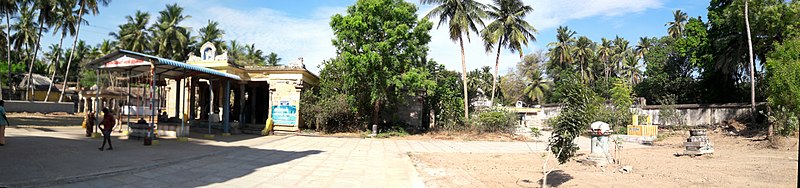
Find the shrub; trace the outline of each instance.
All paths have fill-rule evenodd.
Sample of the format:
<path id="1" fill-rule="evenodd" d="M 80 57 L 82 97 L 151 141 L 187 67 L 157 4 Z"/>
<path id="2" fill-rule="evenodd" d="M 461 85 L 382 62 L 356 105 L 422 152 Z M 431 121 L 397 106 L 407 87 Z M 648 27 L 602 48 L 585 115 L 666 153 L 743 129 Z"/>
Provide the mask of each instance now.
<path id="1" fill-rule="evenodd" d="M 672 94 L 668 94 L 661 97 L 657 102 L 660 104 L 659 117 L 660 120 L 664 126 L 672 126 L 677 125 L 682 126 L 683 124 L 676 108 L 675 104 L 677 100 L 676 96 Z"/>
<path id="2" fill-rule="evenodd" d="M 531 137 L 532 136 L 536 138 L 541 137 L 543 135 L 540 130 L 536 127 L 531 127 L 530 129 L 531 133 Z"/>
<path id="3" fill-rule="evenodd" d="M 559 93 L 563 94 L 562 102 L 565 106 L 558 117 L 554 117 L 554 121 L 550 121 L 553 131 L 552 135 L 549 140 L 549 150 L 558 157 L 558 161 L 562 164 L 566 162 L 575 155 L 579 147 L 573 143 L 575 138 L 586 132 L 588 127 L 591 122 L 596 121 L 598 112 L 601 108 L 602 104 L 602 100 L 591 90 L 584 84 L 574 77 L 570 77 L 562 82 L 562 87 L 559 87 Z"/>
<path id="4" fill-rule="evenodd" d="M 325 133 L 342 132 L 346 132 L 358 130 L 360 126 L 357 116 L 352 112 L 347 101 L 347 97 L 343 94 L 336 94 L 329 97 L 319 97 L 311 92 L 304 92 L 302 96 L 304 100 L 301 101 L 301 113 L 305 126 Z"/>
<path id="5" fill-rule="evenodd" d="M 506 133 L 513 134 L 516 127 L 516 114 L 512 112 L 507 111 L 500 108 L 487 108 L 489 109 L 482 110 L 478 112 L 477 116 L 473 116 L 472 120 L 470 122 L 471 128 L 472 130 L 480 133 L 485 132 Z"/>
<path id="6" fill-rule="evenodd" d="M 778 134 L 784 136 L 788 136 L 797 131 L 799 126 L 800 126 L 800 122 L 797 115 L 786 108 L 782 107 L 776 110 L 773 114 L 770 114 L 769 119 L 770 121 L 776 129 Z"/>

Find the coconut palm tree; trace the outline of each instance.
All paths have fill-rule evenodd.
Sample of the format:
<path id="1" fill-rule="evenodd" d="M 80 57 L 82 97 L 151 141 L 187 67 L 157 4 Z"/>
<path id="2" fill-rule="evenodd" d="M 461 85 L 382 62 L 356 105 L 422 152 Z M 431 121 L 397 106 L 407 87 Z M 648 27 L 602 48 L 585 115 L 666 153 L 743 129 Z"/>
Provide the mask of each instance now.
<path id="1" fill-rule="evenodd" d="M 183 8 L 178 6 L 176 3 L 171 5 L 167 5 L 165 9 L 159 12 L 160 16 L 158 18 L 156 23 L 150 28 L 153 38 L 153 50 L 157 56 L 158 56 L 180 60 L 185 58 L 184 52 L 186 51 L 191 39 L 191 35 L 189 30 L 186 27 L 180 26 L 181 22 L 192 17 L 188 15 L 183 15 Z"/>
<path id="2" fill-rule="evenodd" d="M 544 104 L 543 98 L 546 91 L 550 89 L 550 85 L 545 79 L 543 75 L 541 70 L 537 68 L 538 69 L 529 69 L 526 74 L 526 77 L 528 77 L 529 81 L 526 87 L 523 92 L 531 99 L 531 101 L 537 100 L 540 104 Z"/>
<path id="3" fill-rule="evenodd" d="M 465 118 L 469 118 L 468 108 L 467 77 L 466 64 L 463 41 L 466 36 L 468 43 L 470 40 L 469 34 L 472 32 L 479 33 L 478 27 L 484 25 L 482 19 L 486 14 L 484 10 L 486 6 L 474 0 L 421 0 L 421 4 L 432 4 L 437 6 L 425 15 L 425 19 L 438 18 L 439 20 L 437 28 L 445 24 L 449 25 L 449 36 L 452 41 L 458 41 L 461 49 L 462 69 L 462 73 L 464 101 L 464 114 Z"/>
<path id="4" fill-rule="evenodd" d="M 18 20 L 12 25 L 12 29 L 16 31 L 12 36 L 14 45 L 13 49 L 17 49 L 17 51 L 21 51 L 24 53 L 17 53 L 18 57 L 22 60 L 26 60 L 31 57 L 32 52 L 30 50 L 32 45 L 36 42 L 37 32 L 36 28 L 38 28 L 39 23 L 35 22 L 35 19 L 37 16 L 36 12 L 27 5 L 23 5 L 19 11 L 19 16 L 15 18 Z M 20 49 L 25 48 L 25 51 Z"/>
<path id="5" fill-rule="evenodd" d="M 674 11 L 673 12 L 674 20 L 669 22 L 665 24 L 665 26 L 669 26 L 668 31 L 669 36 L 676 38 L 682 37 L 685 24 L 688 18 L 688 15 L 680 10 L 676 10 Z"/>
<path id="6" fill-rule="evenodd" d="M 600 60 L 602 63 L 603 72 L 605 76 L 606 80 L 608 80 L 612 65 L 611 61 L 612 57 L 614 54 L 614 48 L 613 43 L 612 41 L 605 38 L 601 38 L 601 43 L 597 50 L 597 55 Z"/>
<path id="7" fill-rule="evenodd" d="M 594 43 L 589 38 L 585 36 L 580 36 L 575 44 L 575 49 L 574 56 L 580 68 L 579 68 L 581 79 L 584 83 L 589 83 L 594 78 L 591 74 L 591 63 L 594 57 Z"/>
<path id="8" fill-rule="evenodd" d="M 54 35 L 60 32 L 56 32 L 61 30 L 60 43 L 54 48 L 58 49 L 52 57 L 56 57 L 52 62 L 54 70 L 53 70 L 50 78 L 51 82 L 45 97 L 44 101 L 47 102 L 52 88 L 55 81 L 55 76 L 60 63 L 62 48 L 64 40 L 67 35 L 74 36 L 76 32 L 76 28 L 78 24 L 84 24 L 89 23 L 85 20 L 80 20 L 80 23 L 77 19 L 76 12 L 77 11 L 73 9 L 75 4 L 75 0 L 65 0 L 59 1 L 55 13 L 57 20 L 54 24 Z M 52 48 L 50 52 L 53 52 Z"/>
<path id="9" fill-rule="evenodd" d="M 570 31 L 566 26 L 560 26 L 557 30 L 557 41 L 549 43 L 547 46 L 551 49 L 548 55 L 553 63 L 562 70 L 567 71 L 572 70 L 573 62 L 574 62 L 573 55 L 575 48 L 574 44 L 577 40 L 573 36 L 577 33 L 574 31 Z"/>
<path id="10" fill-rule="evenodd" d="M 535 35 L 536 29 L 523 19 L 527 14 L 533 11 L 533 8 L 525 4 L 520 0 L 494 0 L 494 5 L 487 5 L 488 9 L 486 12 L 489 19 L 494 20 L 481 31 L 481 35 L 486 45 L 486 50 L 490 51 L 492 47 L 493 43 L 497 43 L 497 51 L 494 75 L 494 80 L 492 84 L 492 91 L 491 100 L 494 101 L 495 94 L 498 75 L 500 52 L 501 48 L 505 47 L 509 49 L 513 52 L 518 52 L 521 59 L 523 55 L 522 50 L 522 45 L 527 46 L 529 40 L 536 40 Z"/>
<path id="11" fill-rule="evenodd" d="M 641 79 L 642 74 L 641 73 L 641 64 L 639 63 L 640 57 L 635 55 L 628 55 L 623 58 L 623 61 L 620 74 L 621 74 L 621 77 L 625 78 L 628 83 L 632 85 L 638 84 Z M 631 54 L 631 52 L 630 52 L 626 54 Z"/>
<path id="12" fill-rule="evenodd" d="M 29 69 L 27 75 L 27 86 L 26 91 L 25 100 L 28 100 L 30 95 L 26 92 L 33 92 L 33 86 L 31 83 L 32 73 L 39 49 L 42 32 L 46 30 L 53 25 L 56 20 L 56 10 L 58 6 L 58 2 L 54 0 L 34 0 L 33 3 L 34 9 L 38 10 L 38 32 L 37 34 L 32 57 L 29 65 Z"/>
<path id="13" fill-rule="evenodd" d="M 99 5 L 106 6 L 112 1 L 110 0 L 78 0 L 79 9 L 78 10 L 78 20 L 83 20 L 83 15 L 90 13 L 94 15 L 99 13 Z M 64 83 L 63 85 L 64 89 L 62 89 L 58 102 L 62 102 L 65 91 L 67 87 L 67 79 L 69 75 L 69 67 L 71 67 L 71 63 L 73 59 L 74 52 L 76 51 L 75 48 L 78 42 L 80 32 L 81 24 L 77 24 L 76 33 L 74 36 L 74 42 L 73 40 L 72 50 L 70 50 L 70 56 L 68 60 L 66 72 L 64 78 Z"/>
<path id="14" fill-rule="evenodd" d="M 217 21 L 208 20 L 208 22 L 206 26 L 199 29 L 199 32 L 200 40 L 198 44 L 202 45 L 206 43 L 206 42 L 210 42 L 214 44 L 215 46 L 219 46 L 223 43 L 222 40 L 223 36 L 226 32 L 223 30 L 219 29 L 219 25 Z"/>
<path id="15" fill-rule="evenodd" d="M 4 0 L 0 2 L 0 15 L 5 16 L 6 24 L 5 31 L 6 46 L 7 46 L 6 50 L 6 54 L 8 70 L 8 75 L 7 80 L 10 80 L 12 72 L 11 69 L 11 46 L 12 42 L 10 36 L 11 38 L 11 29 L 12 27 L 10 22 L 11 16 L 17 13 L 19 6 L 18 7 L 19 0 Z M 4 98 L 3 97 L 2 86 L 2 80 L 0 80 L 0 99 Z"/>
<path id="16" fill-rule="evenodd" d="M 233 59 L 237 61 L 240 61 L 240 58 L 242 58 L 244 53 L 244 47 L 239 42 L 235 40 L 231 40 L 229 45 L 225 46 L 226 49 L 228 53 L 229 59 Z"/>
<path id="17" fill-rule="evenodd" d="M 149 50 L 148 43 L 151 37 L 148 31 L 147 27 L 150 17 L 149 13 L 137 10 L 137 12 L 132 16 L 126 16 L 127 23 L 119 26 L 119 33 L 111 33 L 110 35 L 117 38 L 118 43 L 118 47 L 120 48 L 137 52 L 145 52 Z"/>
<path id="18" fill-rule="evenodd" d="M 629 41 L 625 40 L 625 39 L 618 36 L 616 36 L 614 40 L 614 55 L 611 57 L 615 60 L 613 62 L 614 64 L 612 68 L 612 72 L 611 73 L 615 75 L 619 74 L 619 69 L 623 68 L 625 59 L 627 56 L 632 55 L 631 50 L 629 45 Z"/>
<path id="19" fill-rule="evenodd" d="M 277 63 L 279 62 L 283 59 L 279 57 L 278 56 L 276 53 L 272 52 L 271 53 L 267 55 L 266 60 L 266 65 L 269 66 L 276 66 L 280 65 Z"/>

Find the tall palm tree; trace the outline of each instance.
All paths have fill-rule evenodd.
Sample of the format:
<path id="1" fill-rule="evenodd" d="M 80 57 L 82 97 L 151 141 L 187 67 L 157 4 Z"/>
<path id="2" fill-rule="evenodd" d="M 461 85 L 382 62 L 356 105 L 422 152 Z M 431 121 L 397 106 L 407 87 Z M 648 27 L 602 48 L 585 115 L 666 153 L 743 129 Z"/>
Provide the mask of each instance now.
<path id="1" fill-rule="evenodd" d="M 529 80 L 526 87 L 523 92 L 531 99 L 531 101 L 537 100 L 540 104 L 544 104 L 543 98 L 546 91 L 550 89 L 549 83 L 547 82 L 539 69 L 532 69 L 526 73 Z"/>
<path id="2" fill-rule="evenodd" d="M 751 119 L 751 123 L 755 124 L 756 122 L 755 98 L 755 90 L 754 63 L 753 50 L 750 27 L 749 16 L 749 9 L 748 4 L 749 0 L 745 0 L 744 13 L 746 27 L 747 39 L 748 39 L 749 69 L 751 96 L 751 109 L 750 107 L 752 117 Z M 768 135 L 767 139 L 771 139 L 773 135 L 773 126 L 768 126 Z"/>
<path id="3" fill-rule="evenodd" d="M 43 31 L 46 31 L 46 26 L 48 28 L 52 26 L 56 20 L 56 16 L 55 14 L 57 10 L 58 4 L 57 0 L 34 0 L 33 2 L 34 8 L 38 10 L 38 20 L 39 25 L 32 57 L 29 65 L 29 69 L 27 75 L 27 86 L 26 91 L 25 100 L 28 100 L 30 95 L 28 92 L 33 92 L 32 75 L 34 64 L 37 59 L 37 55 L 39 50 L 41 37 Z"/>
<path id="4" fill-rule="evenodd" d="M 225 46 L 226 50 L 228 51 L 228 55 L 230 59 L 234 59 L 234 60 L 238 61 L 244 56 L 241 54 L 244 54 L 244 46 L 242 46 L 242 44 L 235 40 L 231 40 L 229 45 Z"/>
<path id="5" fill-rule="evenodd" d="M 466 37 L 468 42 L 470 41 L 469 33 L 472 32 L 479 33 L 478 27 L 484 25 L 482 20 L 485 16 L 485 5 L 482 4 L 474 0 L 421 0 L 421 4 L 432 4 L 437 6 L 426 14 L 425 18 L 438 18 L 439 20 L 437 28 L 446 23 L 449 27 L 449 36 L 452 41 L 458 41 L 461 49 L 462 67 L 462 73 L 464 101 L 464 114 L 465 118 L 469 118 L 468 108 L 467 75 L 465 55 L 463 41 L 464 37 Z"/>
<path id="6" fill-rule="evenodd" d="M 669 26 L 668 31 L 669 36 L 673 37 L 674 38 L 678 38 L 683 36 L 683 32 L 685 25 L 685 21 L 686 23 L 688 19 L 688 15 L 680 10 L 677 10 L 673 11 L 674 20 L 669 22 L 665 24 L 665 26 Z"/>
<path id="7" fill-rule="evenodd" d="M 625 78 L 628 83 L 632 85 L 638 84 L 641 79 L 642 74 L 641 73 L 641 64 L 639 63 L 640 57 L 635 55 L 628 55 L 623 58 L 623 61 L 621 69 L 621 77 Z"/>
<path id="8" fill-rule="evenodd" d="M 629 45 L 629 41 L 625 39 L 618 36 L 616 36 L 614 40 L 614 55 L 611 57 L 614 58 L 614 64 L 611 70 L 612 70 L 612 74 L 618 74 L 620 69 L 624 66 L 624 62 L 626 57 L 632 55 L 631 50 Z"/>
<path id="9" fill-rule="evenodd" d="M 11 38 L 11 25 L 10 20 L 12 16 L 17 13 L 19 6 L 18 7 L 19 0 L 4 0 L 0 2 L 0 15 L 5 16 L 6 24 L 6 33 L 5 35 L 7 48 L 6 51 L 8 74 L 7 80 L 10 80 L 12 72 L 11 69 L 11 46 L 12 42 L 10 36 Z M 2 86 L 3 82 L 0 78 L 0 99 L 4 98 L 3 97 Z"/>
<path id="10" fill-rule="evenodd" d="M 549 43 L 547 46 L 551 48 L 550 52 L 548 54 L 552 62 L 563 70 L 564 69 L 571 70 L 574 62 L 573 55 L 575 48 L 574 44 L 577 40 L 573 36 L 577 33 L 574 31 L 570 31 L 566 26 L 560 26 L 557 30 L 557 41 Z"/>
<path id="11" fill-rule="evenodd" d="M 16 19 L 18 20 L 10 27 L 17 32 L 12 35 L 14 46 L 12 49 L 17 49 L 17 51 L 21 51 L 24 53 L 17 53 L 20 60 L 26 60 L 31 57 L 32 52 L 30 50 L 32 45 L 36 42 L 37 32 L 36 28 L 38 28 L 39 23 L 35 22 L 36 12 L 27 5 L 23 5 L 19 11 L 19 15 Z M 26 50 L 19 50 L 23 48 Z"/>
<path id="12" fill-rule="evenodd" d="M 79 9 L 78 10 L 78 20 L 83 20 L 83 15 L 87 13 L 91 13 L 91 14 L 95 15 L 99 13 L 99 5 L 106 6 L 112 1 L 110 0 L 78 0 Z M 78 24 L 76 30 L 76 34 L 74 35 L 74 39 L 72 47 L 72 50 L 70 50 L 70 56 L 68 60 L 66 73 L 65 73 L 63 85 L 64 89 L 62 89 L 58 102 L 62 102 L 65 91 L 67 87 L 67 79 L 69 75 L 69 67 L 71 67 L 71 63 L 73 59 L 75 48 L 78 42 L 80 30 L 82 24 Z"/>
<path id="13" fill-rule="evenodd" d="M 612 56 L 614 55 L 614 48 L 613 43 L 612 41 L 607 39 L 608 38 L 601 38 L 601 43 L 597 50 L 597 53 L 598 57 L 602 62 L 603 72 L 605 76 L 606 80 L 608 80 L 611 69 L 612 64 L 611 63 Z"/>
<path id="14" fill-rule="evenodd" d="M 137 12 L 132 16 L 126 16 L 127 23 L 119 26 L 120 30 L 119 33 L 110 33 L 113 37 L 117 38 L 118 44 L 120 48 L 137 52 L 145 52 L 150 49 L 148 47 L 148 42 L 151 36 L 149 34 L 147 27 L 150 17 L 149 13 L 137 10 Z"/>
<path id="15" fill-rule="evenodd" d="M 64 1 L 59 1 L 56 10 L 56 16 L 59 21 L 55 22 L 54 27 L 54 35 L 58 33 L 57 31 L 61 31 L 60 42 L 55 48 L 58 49 L 54 55 L 52 56 L 56 59 L 51 63 L 55 66 L 51 66 L 56 69 L 52 73 L 50 78 L 51 82 L 45 97 L 44 101 L 47 102 L 52 88 L 55 81 L 55 76 L 60 63 L 62 48 L 64 40 L 67 35 L 74 36 L 76 32 L 76 28 L 78 24 L 83 24 L 88 23 L 84 20 L 77 21 L 76 10 L 73 10 L 75 4 L 75 0 L 62 0 Z"/>
<path id="16" fill-rule="evenodd" d="M 258 49 L 255 48 L 254 44 L 251 44 L 244 47 L 246 62 L 246 64 L 251 65 L 262 65 L 266 64 L 264 63 L 266 59 L 264 55 L 262 50 Z"/>
<path id="17" fill-rule="evenodd" d="M 522 45 L 527 46 L 529 40 L 536 40 L 535 35 L 536 29 L 523 19 L 527 14 L 533 11 L 533 8 L 525 4 L 520 0 L 494 0 L 494 5 L 487 5 L 487 17 L 493 21 L 487 25 L 481 32 L 483 38 L 485 43 L 489 44 L 486 49 L 490 51 L 492 47 L 492 43 L 497 43 L 497 51 L 491 99 L 493 102 L 495 96 L 499 65 L 500 49 L 504 47 L 508 48 L 513 52 L 518 52 L 521 59 L 523 55 L 522 50 Z"/>
<path id="18" fill-rule="evenodd" d="M 190 32 L 186 27 L 180 26 L 181 22 L 192 17 L 188 15 L 183 15 L 183 11 L 184 9 L 176 4 L 171 5 L 167 5 L 165 9 L 159 12 L 160 16 L 158 18 L 156 23 L 150 29 L 153 34 L 153 50 L 158 56 L 180 60 L 185 56 L 184 52 L 186 51 L 191 38 Z"/>
<path id="19" fill-rule="evenodd" d="M 272 52 L 266 56 L 266 65 L 269 66 L 276 66 L 280 65 L 277 63 L 283 59 L 279 57 L 278 56 L 276 53 Z"/>
<path id="20" fill-rule="evenodd" d="M 574 56 L 577 60 L 578 64 L 580 68 L 580 73 L 581 79 L 584 83 L 588 83 L 592 80 L 593 76 L 591 74 L 590 65 L 594 55 L 594 43 L 589 38 L 585 36 L 580 36 L 575 44 L 576 46 Z"/>
<path id="21" fill-rule="evenodd" d="M 209 20 L 206 26 L 199 29 L 200 42 L 197 44 L 201 45 L 207 42 L 212 42 L 215 46 L 219 46 L 222 42 L 222 38 L 226 31 L 219 29 L 219 23 L 215 21 Z"/>

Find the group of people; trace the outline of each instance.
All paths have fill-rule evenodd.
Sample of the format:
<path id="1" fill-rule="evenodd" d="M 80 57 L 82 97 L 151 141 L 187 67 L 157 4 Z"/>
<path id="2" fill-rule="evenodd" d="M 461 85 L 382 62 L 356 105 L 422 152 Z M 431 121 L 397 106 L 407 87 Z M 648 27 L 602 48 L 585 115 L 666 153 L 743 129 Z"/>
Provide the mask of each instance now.
<path id="1" fill-rule="evenodd" d="M 106 143 L 108 143 L 108 147 L 107 150 L 113 150 L 110 137 L 113 129 L 116 123 L 114 116 L 110 110 L 106 108 L 102 110 L 104 114 L 103 121 L 97 126 L 104 125 L 101 129 L 103 136 L 103 142 L 101 146 L 98 150 L 103 151 L 105 147 Z M 5 128 L 10 124 L 8 119 L 6 116 L 6 111 L 4 107 L 4 100 L 0 100 L 0 146 L 5 146 Z M 94 112 L 87 113 L 86 126 L 86 136 L 89 137 L 93 132 L 93 128 L 95 121 Z"/>

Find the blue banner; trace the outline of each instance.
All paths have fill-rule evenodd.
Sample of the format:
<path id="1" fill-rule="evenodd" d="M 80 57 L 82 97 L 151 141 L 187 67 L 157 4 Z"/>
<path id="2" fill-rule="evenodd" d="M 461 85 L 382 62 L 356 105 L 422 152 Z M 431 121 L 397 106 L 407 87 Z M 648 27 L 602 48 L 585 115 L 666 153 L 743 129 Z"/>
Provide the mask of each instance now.
<path id="1" fill-rule="evenodd" d="M 296 125 L 297 123 L 297 107 L 293 105 L 279 105 L 277 106 L 272 106 L 272 117 L 274 124 L 279 125 Z"/>

